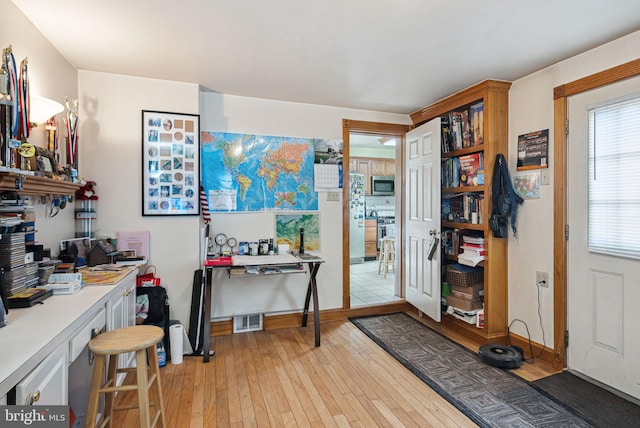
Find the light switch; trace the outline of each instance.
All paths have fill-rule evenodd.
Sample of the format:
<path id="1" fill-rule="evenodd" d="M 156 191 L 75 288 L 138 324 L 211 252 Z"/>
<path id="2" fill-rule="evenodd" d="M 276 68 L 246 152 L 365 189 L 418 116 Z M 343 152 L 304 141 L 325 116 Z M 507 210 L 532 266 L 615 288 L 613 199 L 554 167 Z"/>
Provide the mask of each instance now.
<path id="1" fill-rule="evenodd" d="M 541 185 L 550 185 L 550 171 L 547 169 L 545 169 L 541 171 Z"/>

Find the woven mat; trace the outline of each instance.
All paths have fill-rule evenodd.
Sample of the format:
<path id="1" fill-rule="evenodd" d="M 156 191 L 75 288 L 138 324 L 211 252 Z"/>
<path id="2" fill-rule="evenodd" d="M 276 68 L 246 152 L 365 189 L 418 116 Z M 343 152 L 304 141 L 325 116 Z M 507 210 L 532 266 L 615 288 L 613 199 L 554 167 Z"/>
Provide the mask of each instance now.
<path id="1" fill-rule="evenodd" d="M 555 401 L 533 388 L 529 383 L 505 370 L 493 367 L 481 362 L 476 354 L 457 344 L 404 313 L 386 315 L 352 318 L 352 322 L 380 346 L 458 409 L 481 427 L 586 427 L 593 426 L 581 418 L 571 409 Z"/>

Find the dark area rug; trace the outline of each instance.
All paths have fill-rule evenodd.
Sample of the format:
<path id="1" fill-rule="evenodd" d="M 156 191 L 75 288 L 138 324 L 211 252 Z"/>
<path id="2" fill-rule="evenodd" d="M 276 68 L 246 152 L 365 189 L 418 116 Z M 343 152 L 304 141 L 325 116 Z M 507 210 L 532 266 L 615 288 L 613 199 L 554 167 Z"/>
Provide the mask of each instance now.
<path id="1" fill-rule="evenodd" d="M 579 412 L 585 420 L 589 421 L 594 427 L 640 427 L 640 406 L 630 402 L 583 379 L 568 372 L 563 372 L 532 382 L 533 386 L 556 400 L 561 402 Z"/>
<path id="2" fill-rule="evenodd" d="M 476 354 L 457 344 L 404 313 L 386 315 L 350 318 L 353 323 L 380 346 L 478 425 L 484 427 L 588 427 L 592 425 L 570 409 L 546 396 L 534 388 L 527 382 L 505 370 L 493 367 L 481 362 Z"/>

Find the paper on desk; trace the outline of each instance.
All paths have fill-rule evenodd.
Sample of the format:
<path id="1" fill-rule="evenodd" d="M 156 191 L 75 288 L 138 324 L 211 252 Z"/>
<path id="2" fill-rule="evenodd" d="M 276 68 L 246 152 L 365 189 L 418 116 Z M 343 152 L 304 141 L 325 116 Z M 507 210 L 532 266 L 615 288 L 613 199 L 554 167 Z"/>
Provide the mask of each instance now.
<path id="1" fill-rule="evenodd" d="M 295 263 L 300 263 L 301 261 L 297 256 L 290 254 L 280 254 L 276 255 L 251 256 L 241 255 L 234 255 L 232 258 L 232 264 L 236 266 L 259 265 L 265 265 Z"/>

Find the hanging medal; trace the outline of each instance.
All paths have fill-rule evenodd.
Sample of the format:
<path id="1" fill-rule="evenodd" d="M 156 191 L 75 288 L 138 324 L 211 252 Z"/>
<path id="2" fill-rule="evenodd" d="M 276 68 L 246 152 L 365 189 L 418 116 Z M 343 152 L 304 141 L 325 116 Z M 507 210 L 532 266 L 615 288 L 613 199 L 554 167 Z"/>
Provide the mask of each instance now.
<path id="1" fill-rule="evenodd" d="M 55 116 L 52 116 L 46 123 L 46 128 L 48 135 L 48 150 L 52 152 L 55 156 L 58 149 L 58 142 L 59 132 L 58 134 L 59 129 L 57 120 Z"/>
<path id="2" fill-rule="evenodd" d="M 15 58 L 12 52 L 11 46 L 4 49 L 4 64 L 7 74 L 7 88 L 9 112 L 10 119 L 7 125 L 9 129 L 9 133 L 8 134 L 9 138 L 15 138 L 18 132 L 18 106 L 17 102 L 18 98 L 18 90 L 17 92 L 18 85 Z"/>
<path id="3" fill-rule="evenodd" d="M 77 108 L 78 110 L 78 100 L 70 100 L 66 99 L 67 114 L 65 120 L 65 124 L 67 132 L 67 164 L 71 166 L 75 169 L 77 169 L 77 147 L 78 137 L 77 133 L 78 117 Z"/>
<path id="4" fill-rule="evenodd" d="M 26 57 L 21 63 L 19 81 L 18 101 L 19 109 L 18 107 L 19 118 L 18 139 L 25 140 L 30 136 L 30 96 L 28 72 L 28 60 Z"/>
<path id="5" fill-rule="evenodd" d="M 6 72 L 7 85 L 6 108 L 6 131 L 4 151 L 4 165 L 10 167 L 15 167 L 15 160 L 14 149 L 20 146 L 20 141 L 14 139 L 17 135 L 19 126 L 18 107 L 18 84 L 15 59 L 11 47 L 3 49 L 3 67 Z"/>

